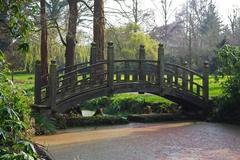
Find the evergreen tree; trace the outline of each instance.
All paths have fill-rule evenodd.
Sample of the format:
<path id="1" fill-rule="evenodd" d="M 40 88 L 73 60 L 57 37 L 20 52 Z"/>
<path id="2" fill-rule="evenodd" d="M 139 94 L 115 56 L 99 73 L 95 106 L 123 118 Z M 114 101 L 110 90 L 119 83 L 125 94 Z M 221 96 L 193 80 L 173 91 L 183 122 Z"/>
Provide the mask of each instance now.
<path id="1" fill-rule="evenodd" d="M 203 37 L 204 47 L 208 47 L 211 50 L 215 48 L 216 48 L 216 46 L 221 40 L 221 36 L 222 26 L 223 28 L 222 22 L 220 18 L 216 9 L 216 5 L 211 1 L 208 6 L 208 10 L 201 26 L 200 27 L 200 31 Z"/>

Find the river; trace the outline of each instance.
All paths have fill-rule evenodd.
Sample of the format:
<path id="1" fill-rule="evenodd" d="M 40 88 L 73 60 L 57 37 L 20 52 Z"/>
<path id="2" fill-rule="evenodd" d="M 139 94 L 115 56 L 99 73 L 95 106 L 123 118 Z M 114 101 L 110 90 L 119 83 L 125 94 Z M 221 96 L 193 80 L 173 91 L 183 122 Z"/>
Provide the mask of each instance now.
<path id="1" fill-rule="evenodd" d="M 103 127 L 94 127 L 78 129 L 69 129 L 64 131 L 60 131 L 55 135 L 34 137 L 35 142 L 45 145 L 56 160 L 240 160 L 240 127 L 223 124 L 218 124 L 203 122 L 167 122 L 163 123 L 145 124 L 134 123 L 126 125 Z"/>

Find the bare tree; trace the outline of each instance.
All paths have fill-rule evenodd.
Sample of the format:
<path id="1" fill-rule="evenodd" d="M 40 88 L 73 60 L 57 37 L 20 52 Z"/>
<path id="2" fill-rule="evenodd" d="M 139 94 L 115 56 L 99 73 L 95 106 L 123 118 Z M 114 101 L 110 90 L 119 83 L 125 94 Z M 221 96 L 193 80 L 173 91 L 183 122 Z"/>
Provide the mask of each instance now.
<path id="1" fill-rule="evenodd" d="M 239 25 L 238 22 L 240 18 L 240 9 L 238 8 L 233 8 L 232 11 L 228 16 L 228 17 L 230 24 L 230 28 L 232 33 L 231 35 L 231 39 L 232 43 L 236 44 L 238 40 L 238 36 L 239 37 L 237 33 L 238 28 L 238 24 L 240 27 L 240 23 Z M 239 39 L 240 41 L 240 38 Z"/>
<path id="2" fill-rule="evenodd" d="M 163 18 L 164 24 L 164 36 L 163 34 L 164 43 L 165 47 L 167 47 L 168 39 L 168 26 L 170 19 L 174 12 L 174 9 L 172 8 L 173 0 L 161 0 L 161 13 Z"/>
<path id="3" fill-rule="evenodd" d="M 131 0 L 129 3 L 129 0 L 114 0 L 114 2 L 120 7 L 118 8 L 106 8 L 108 9 L 107 13 L 120 15 L 121 18 L 125 18 L 129 23 L 133 23 L 136 25 L 133 29 L 134 32 L 137 32 L 139 29 L 138 25 L 142 25 L 143 27 L 147 28 L 148 31 L 152 29 L 155 23 L 155 20 L 154 13 L 151 8 L 147 9 L 142 9 L 141 4 L 142 4 L 142 0 Z"/>

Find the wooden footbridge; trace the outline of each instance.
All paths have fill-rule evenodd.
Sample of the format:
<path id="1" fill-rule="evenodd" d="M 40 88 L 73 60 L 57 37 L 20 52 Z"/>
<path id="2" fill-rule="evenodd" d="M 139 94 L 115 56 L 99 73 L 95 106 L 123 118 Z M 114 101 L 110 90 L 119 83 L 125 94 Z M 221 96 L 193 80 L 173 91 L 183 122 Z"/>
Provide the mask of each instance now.
<path id="1" fill-rule="evenodd" d="M 91 50 L 91 55 L 90 62 L 83 63 L 63 68 L 57 68 L 55 60 L 51 62 L 49 74 L 41 76 L 40 63 L 39 61 L 36 62 L 35 75 L 35 108 L 42 109 L 43 108 L 57 112 L 64 112 L 71 108 L 72 108 L 85 101 L 102 96 L 106 96 L 117 93 L 132 92 L 149 93 L 161 96 L 181 104 L 190 104 L 195 107 L 201 107 L 203 108 L 208 106 L 209 93 L 208 70 L 208 64 L 206 61 L 203 65 L 203 72 L 200 74 L 188 68 L 186 63 L 182 66 L 175 64 L 168 63 L 164 61 L 164 50 L 163 45 L 159 45 L 158 52 L 158 60 L 145 60 L 145 49 L 143 45 L 140 46 L 139 53 L 139 59 L 118 60 L 114 59 L 114 48 L 113 43 L 109 42 L 107 49 L 107 60 L 97 61 L 96 56 L 97 52 L 96 48 L 96 44 L 92 43 Z M 43 79 L 47 79 L 48 83 L 42 83 Z"/>

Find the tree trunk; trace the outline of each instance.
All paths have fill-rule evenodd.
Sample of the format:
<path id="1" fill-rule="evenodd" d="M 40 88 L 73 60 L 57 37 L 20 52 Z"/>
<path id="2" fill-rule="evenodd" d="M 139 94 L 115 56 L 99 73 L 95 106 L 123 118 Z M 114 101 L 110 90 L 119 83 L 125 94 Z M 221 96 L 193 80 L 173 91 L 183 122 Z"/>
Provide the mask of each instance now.
<path id="1" fill-rule="evenodd" d="M 104 60 L 104 28 L 105 24 L 104 19 L 104 4 L 103 0 L 94 0 L 94 40 L 96 44 L 97 51 L 97 60 Z"/>
<path id="2" fill-rule="evenodd" d="M 104 4 L 103 0 L 94 0 L 94 36 L 94 41 L 96 44 L 97 55 L 96 56 L 96 61 L 104 60 L 104 25 Z M 106 68 L 105 69 L 104 65 L 97 65 L 95 69 L 96 73 L 98 76 L 96 78 L 99 83 L 102 83 L 105 78 L 106 78 L 103 73 Z"/>
<path id="3" fill-rule="evenodd" d="M 73 66 L 75 62 L 74 61 L 75 55 L 76 37 L 77 23 L 78 11 L 77 4 L 77 0 L 68 0 L 70 14 L 69 15 L 68 30 L 66 38 L 66 44 L 65 61 L 66 61 L 65 64 L 66 67 Z M 70 67 L 68 71 L 71 70 L 71 67 Z"/>
<path id="4" fill-rule="evenodd" d="M 48 41 L 47 23 L 46 11 L 45 7 L 46 9 L 46 4 L 45 0 L 40 0 L 41 14 L 41 47 L 40 51 L 41 55 L 41 72 L 42 76 L 47 74 L 48 72 Z M 42 79 L 43 84 L 46 84 L 47 82 L 47 78 L 43 78 L 45 79 Z M 45 75 L 44 77 L 46 77 Z"/>

